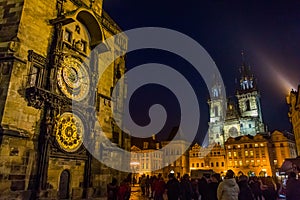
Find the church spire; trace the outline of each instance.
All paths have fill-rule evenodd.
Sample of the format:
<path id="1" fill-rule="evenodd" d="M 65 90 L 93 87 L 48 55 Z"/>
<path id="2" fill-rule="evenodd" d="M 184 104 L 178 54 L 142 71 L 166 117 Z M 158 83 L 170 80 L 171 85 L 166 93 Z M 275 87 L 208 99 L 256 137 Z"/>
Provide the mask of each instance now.
<path id="1" fill-rule="evenodd" d="M 240 84 L 238 91 L 242 93 L 247 92 L 254 90 L 256 90 L 256 82 L 253 74 L 249 65 L 247 66 L 245 59 L 245 55 L 243 50 L 241 53 L 242 59 L 242 65 L 240 68 L 240 80 L 239 84 Z"/>

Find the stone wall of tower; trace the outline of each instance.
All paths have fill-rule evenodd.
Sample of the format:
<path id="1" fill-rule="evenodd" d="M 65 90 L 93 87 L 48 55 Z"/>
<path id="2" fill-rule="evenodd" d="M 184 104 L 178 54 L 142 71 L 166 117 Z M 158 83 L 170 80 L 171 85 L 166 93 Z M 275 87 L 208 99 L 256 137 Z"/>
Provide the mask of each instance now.
<path id="1" fill-rule="evenodd" d="M 225 100 L 221 97 L 217 98 L 214 98 L 209 101 L 210 117 L 209 128 L 208 132 L 209 136 L 209 144 L 213 144 L 214 143 L 222 145 L 224 144 L 223 131 L 224 122 L 226 110 L 225 104 Z"/>
<path id="2" fill-rule="evenodd" d="M 0 16 L 0 20 L 1 18 L 0 25 L 0 33 L 1 37 L 0 38 L 0 42 L 5 42 L 9 41 L 14 37 L 15 37 L 18 31 L 18 27 L 20 20 L 22 12 L 24 1 L 25 0 L 4 0 L 0 1 L 0 11 L 1 9 Z M 1 47 L 3 47 L 2 44 Z"/>
<path id="3" fill-rule="evenodd" d="M 12 1 L 1 1 L 0 6 L 4 9 L 0 21 L 0 44 L 1 89 L 1 95 L 0 99 L 1 109 L 0 114 L 2 132 L 1 133 L 0 159 L 1 164 L 0 177 L 0 194 L 1 198 L 14 199 L 14 198 L 29 199 L 31 189 L 34 187 L 33 181 L 36 175 L 37 144 L 36 140 L 39 133 L 41 111 L 28 106 L 24 97 L 25 93 L 24 91 L 29 68 L 28 61 L 28 50 L 31 49 L 45 56 L 47 54 L 49 42 L 51 34 L 51 28 L 48 24 L 49 17 L 54 16 L 55 6 L 55 2 L 37 1 L 25 1 L 14 0 Z"/>

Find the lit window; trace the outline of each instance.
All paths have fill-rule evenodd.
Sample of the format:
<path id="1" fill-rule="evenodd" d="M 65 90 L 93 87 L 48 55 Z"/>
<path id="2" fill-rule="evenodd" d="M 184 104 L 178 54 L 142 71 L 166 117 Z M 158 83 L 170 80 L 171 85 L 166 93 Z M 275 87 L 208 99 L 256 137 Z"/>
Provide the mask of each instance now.
<path id="1" fill-rule="evenodd" d="M 274 160 L 274 165 L 277 165 L 277 160 Z"/>
<path id="2" fill-rule="evenodd" d="M 265 145 L 262 143 L 259 145 L 262 147 Z"/>
<path id="3" fill-rule="evenodd" d="M 228 156 L 231 157 L 232 156 L 231 152 L 228 152 Z"/>
<path id="4" fill-rule="evenodd" d="M 242 161 L 240 159 L 239 164 L 241 167 L 242 165 Z"/>
<path id="5" fill-rule="evenodd" d="M 232 148 L 230 147 L 232 146 L 228 146 L 228 149 Z"/>
<path id="6" fill-rule="evenodd" d="M 232 166 L 232 161 L 229 161 L 229 166 Z"/>
<path id="7" fill-rule="evenodd" d="M 239 148 L 240 148 L 240 145 L 236 146 Z"/>
<path id="8" fill-rule="evenodd" d="M 248 151 L 245 151 L 245 156 L 248 156 Z"/>
<path id="9" fill-rule="evenodd" d="M 255 147 L 258 147 L 258 144 L 255 144 Z"/>
<path id="10" fill-rule="evenodd" d="M 235 151 L 234 153 L 234 157 L 238 156 L 237 155 Z"/>
<path id="11" fill-rule="evenodd" d="M 235 162 L 235 166 L 239 165 L 238 164 L 238 162 L 237 161 L 233 161 Z"/>
<path id="12" fill-rule="evenodd" d="M 253 156 L 253 151 L 250 151 L 250 156 Z"/>

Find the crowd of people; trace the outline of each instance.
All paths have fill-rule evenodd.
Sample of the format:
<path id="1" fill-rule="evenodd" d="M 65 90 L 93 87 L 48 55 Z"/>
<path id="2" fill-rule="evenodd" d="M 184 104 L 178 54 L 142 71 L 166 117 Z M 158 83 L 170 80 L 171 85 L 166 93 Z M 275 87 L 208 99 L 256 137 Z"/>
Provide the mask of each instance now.
<path id="1" fill-rule="evenodd" d="M 139 183 L 141 188 L 142 194 L 145 198 L 156 200 L 215 200 L 277 200 L 282 198 L 288 200 L 300 200 L 300 180 L 296 179 L 296 175 L 293 171 L 289 174 L 289 178 L 284 186 L 278 182 L 276 183 L 272 177 L 249 177 L 242 174 L 236 177 L 232 170 L 228 170 L 223 180 L 219 174 L 205 174 L 199 179 L 191 179 L 187 173 L 182 178 L 175 177 L 174 173 L 170 173 L 166 182 L 161 175 L 155 176 L 143 175 L 140 179 Z M 110 200 L 128 200 L 130 195 L 130 183 L 126 179 L 120 186 L 119 188 L 112 182 L 109 187 L 115 192 L 114 198 L 107 198 Z"/>

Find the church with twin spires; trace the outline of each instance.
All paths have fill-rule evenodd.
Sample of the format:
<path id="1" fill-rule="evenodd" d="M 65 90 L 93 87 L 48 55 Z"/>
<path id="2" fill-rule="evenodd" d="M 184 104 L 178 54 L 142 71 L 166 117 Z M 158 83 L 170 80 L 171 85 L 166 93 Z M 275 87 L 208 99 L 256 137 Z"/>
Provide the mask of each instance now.
<path id="1" fill-rule="evenodd" d="M 256 80 L 250 68 L 251 67 L 244 62 L 240 68 L 240 78 L 238 87 L 235 95 L 236 99 L 232 98 L 226 98 L 226 95 L 221 93 L 221 85 L 217 80 L 213 85 L 211 93 L 211 97 L 208 102 L 209 105 L 210 117 L 208 134 L 209 136 L 209 144 L 219 144 L 223 147 L 226 140 L 231 137 L 235 138 L 236 137 L 244 135 L 251 135 L 253 136 L 261 132 L 265 132 L 265 127 L 263 120 L 260 99 L 260 94 L 258 89 Z"/>

